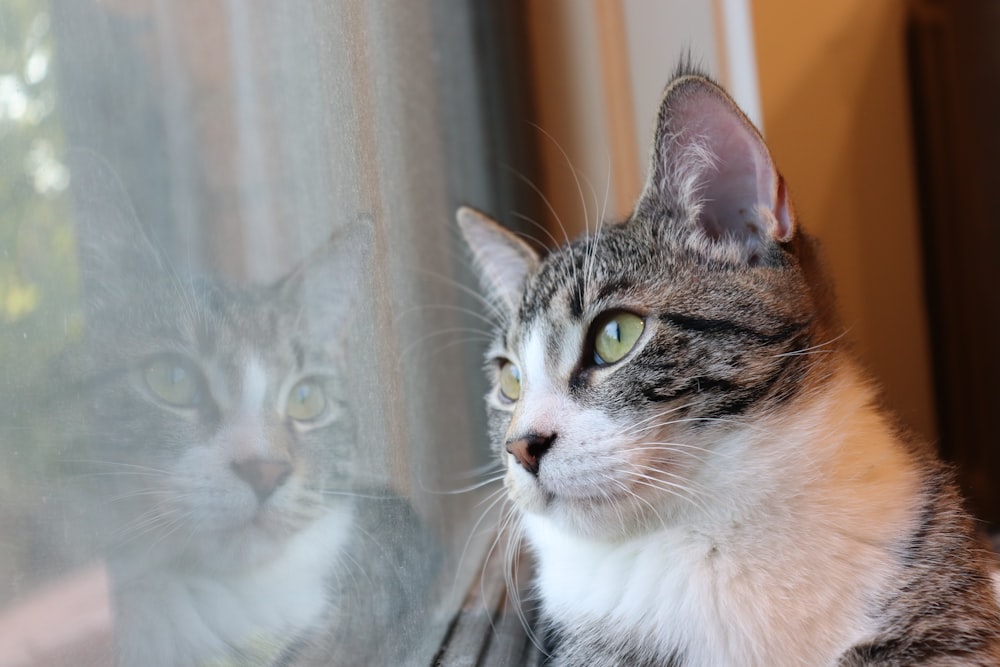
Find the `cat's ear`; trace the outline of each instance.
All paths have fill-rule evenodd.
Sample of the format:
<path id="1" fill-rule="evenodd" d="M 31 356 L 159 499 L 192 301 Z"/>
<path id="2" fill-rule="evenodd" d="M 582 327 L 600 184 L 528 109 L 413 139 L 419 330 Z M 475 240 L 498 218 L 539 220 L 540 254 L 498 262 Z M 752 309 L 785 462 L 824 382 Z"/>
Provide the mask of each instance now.
<path id="1" fill-rule="evenodd" d="M 117 172 L 99 155 L 91 151 L 74 149 L 67 152 L 66 160 L 72 176 L 73 216 L 83 299 L 88 313 L 134 301 L 136 294 L 142 294 L 153 284 L 164 281 L 172 268 L 136 214 L 128 193 Z"/>
<path id="2" fill-rule="evenodd" d="M 488 295 L 496 301 L 509 313 L 514 312 L 520 302 L 526 279 L 538 266 L 539 256 L 529 245 L 485 215 L 469 207 L 460 207 L 456 215 L 458 224 L 464 238 L 471 250 L 479 273 L 481 282 Z"/>
<path id="3" fill-rule="evenodd" d="M 743 242 L 752 253 L 764 245 L 789 241 L 795 234 L 795 219 L 786 187 L 759 132 L 723 89 L 702 75 L 688 74 L 677 77 L 667 86 L 659 109 L 648 179 L 637 208 L 662 209 L 678 206 L 682 215 L 695 222 L 707 239 L 735 238 Z"/>
<path id="4" fill-rule="evenodd" d="M 374 230 L 370 221 L 356 221 L 336 231 L 328 240 L 309 255 L 292 271 L 274 285 L 282 302 L 295 306 L 299 324 L 306 326 L 311 333 L 321 338 L 331 338 L 348 329 L 355 318 L 357 309 L 371 297 L 368 292 L 374 248 Z"/>

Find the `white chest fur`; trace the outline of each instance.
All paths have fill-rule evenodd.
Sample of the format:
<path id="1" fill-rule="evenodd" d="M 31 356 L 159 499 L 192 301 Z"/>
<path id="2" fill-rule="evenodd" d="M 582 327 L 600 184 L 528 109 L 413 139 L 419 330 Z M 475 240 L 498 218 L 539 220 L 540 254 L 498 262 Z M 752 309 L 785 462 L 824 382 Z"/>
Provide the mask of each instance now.
<path id="1" fill-rule="evenodd" d="M 712 667 L 762 665 L 826 665 L 818 656 L 832 657 L 864 635 L 864 628 L 855 623 L 861 602 L 857 586 L 829 588 L 809 578 L 848 579 L 845 572 L 830 572 L 822 562 L 806 564 L 777 552 L 770 564 L 748 556 L 732 554 L 715 545 L 707 537 L 672 529 L 623 544 L 607 545 L 568 536 L 548 527 L 534 526 L 528 530 L 539 557 L 538 585 L 548 614 L 573 626 L 590 627 L 611 637 L 630 637 L 637 645 L 655 647 L 661 654 L 683 653 L 686 665 Z"/>

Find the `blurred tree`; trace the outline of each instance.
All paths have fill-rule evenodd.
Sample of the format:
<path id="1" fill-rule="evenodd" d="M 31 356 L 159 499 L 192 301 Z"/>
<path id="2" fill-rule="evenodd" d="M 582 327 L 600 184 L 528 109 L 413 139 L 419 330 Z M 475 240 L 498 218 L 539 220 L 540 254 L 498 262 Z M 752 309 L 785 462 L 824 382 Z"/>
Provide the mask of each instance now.
<path id="1" fill-rule="evenodd" d="M 69 173 L 61 158 L 65 145 L 59 117 L 56 111 L 56 87 L 53 69 L 53 50 L 47 4 L 36 0 L 6 0 L 0 8 L 0 362 L 8 397 L 39 376 L 48 360 L 80 330 L 77 300 L 77 272 L 68 194 Z"/>
<path id="2" fill-rule="evenodd" d="M 46 406 L 37 390 L 50 373 L 53 357 L 81 331 L 74 236 L 69 203 L 69 171 L 61 158 L 66 146 L 57 107 L 53 52 L 47 1 L 39 0 L 5 0 L 0 6 L 0 453 L 4 461 L 0 471 L 0 570 L 11 574 L 0 588 L 0 603 L 24 592 L 46 569 L 31 567 L 45 549 L 46 531 L 39 530 L 36 518 L 47 501 L 46 492 L 36 493 L 50 457 L 45 434 Z"/>

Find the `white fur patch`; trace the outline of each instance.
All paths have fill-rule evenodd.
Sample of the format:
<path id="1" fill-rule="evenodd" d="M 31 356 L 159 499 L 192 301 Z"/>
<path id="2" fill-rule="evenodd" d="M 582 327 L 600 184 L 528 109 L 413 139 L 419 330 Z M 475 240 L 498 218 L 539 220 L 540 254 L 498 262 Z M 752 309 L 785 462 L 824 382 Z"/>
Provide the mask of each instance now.
<path id="1" fill-rule="evenodd" d="M 545 332 L 541 328 L 537 327 L 530 332 L 524 345 L 522 379 L 525 391 L 531 390 L 535 394 L 541 395 L 552 392 L 548 378 Z"/>
<path id="2" fill-rule="evenodd" d="M 263 405 L 268 385 L 268 380 L 266 372 L 260 361 L 252 358 L 246 365 L 244 374 L 241 401 L 242 411 L 247 414 L 254 414 L 259 412 Z"/>

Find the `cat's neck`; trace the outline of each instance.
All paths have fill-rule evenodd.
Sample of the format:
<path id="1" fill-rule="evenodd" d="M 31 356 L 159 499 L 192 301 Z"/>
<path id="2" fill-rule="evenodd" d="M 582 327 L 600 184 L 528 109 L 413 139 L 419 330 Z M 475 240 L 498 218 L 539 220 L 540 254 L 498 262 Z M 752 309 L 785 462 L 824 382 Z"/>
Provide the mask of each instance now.
<path id="1" fill-rule="evenodd" d="M 227 574 L 195 572 L 173 567 L 160 567 L 125 578 L 123 573 L 115 573 L 117 620 L 124 664 L 177 665 L 223 656 L 231 646 L 244 646 L 252 638 L 263 646 L 272 645 L 276 650 L 319 621 L 329 603 L 326 580 L 330 575 L 331 565 L 352 535 L 355 511 L 351 503 L 340 503 L 288 541 L 285 548 L 273 558 L 251 569 L 241 569 Z"/>
<path id="2" fill-rule="evenodd" d="M 703 466 L 695 479 L 715 500 L 696 507 L 688 515 L 693 524 L 715 523 L 725 525 L 773 521 L 789 526 L 819 521 L 830 526 L 855 527 L 855 531 L 872 522 L 900 527 L 918 490 L 920 474 L 910 445 L 901 441 L 892 423 L 879 406 L 875 390 L 851 358 L 843 355 L 818 369 L 823 378 L 795 399 L 764 416 L 741 425 L 710 446 L 716 457 L 712 465 Z"/>

